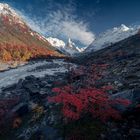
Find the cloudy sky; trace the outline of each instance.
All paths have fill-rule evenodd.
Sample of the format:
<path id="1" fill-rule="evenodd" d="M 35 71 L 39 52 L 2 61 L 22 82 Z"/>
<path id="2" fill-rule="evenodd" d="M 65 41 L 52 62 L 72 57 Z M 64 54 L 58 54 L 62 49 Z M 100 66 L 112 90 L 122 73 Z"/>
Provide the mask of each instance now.
<path id="1" fill-rule="evenodd" d="M 31 27 L 46 36 L 48 36 L 57 37 L 66 41 L 69 37 L 70 38 L 78 43 L 82 46 L 86 46 L 90 44 L 95 38 L 95 36 L 104 31 L 113 27 L 118 26 L 121 24 L 130 25 L 135 24 L 139 24 L 140 18 L 139 14 L 140 12 L 140 0 L 0 0 L 0 2 L 4 2 L 9 4 L 13 7 L 20 11 L 22 15 L 26 20 Z"/>

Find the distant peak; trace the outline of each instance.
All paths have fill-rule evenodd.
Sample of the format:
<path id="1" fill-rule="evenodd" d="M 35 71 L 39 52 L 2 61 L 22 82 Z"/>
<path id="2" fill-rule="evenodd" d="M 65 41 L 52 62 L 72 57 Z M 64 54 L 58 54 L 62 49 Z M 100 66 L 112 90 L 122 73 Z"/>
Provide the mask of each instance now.
<path id="1" fill-rule="evenodd" d="M 68 43 L 70 43 L 71 45 L 72 41 L 71 38 L 68 38 Z"/>
<path id="2" fill-rule="evenodd" d="M 4 15 L 9 14 L 14 16 L 18 16 L 18 15 L 14 9 L 10 7 L 7 3 L 0 3 L 0 13 L 2 14 L 6 14 Z"/>
<path id="3" fill-rule="evenodd" d="M 69 38 L 68 40 L 67 47 L 73 48 L 75 45 L 74 41 L 73 43 L 72 40 Z"/>
<path id="4" fill-rule="evenodd" d="M 96 51 L 104 48 L 110 46 L 110 45 L 125 39 L 129 37 L 138 33 L 139 27 L 140 26 L 127 26 L 123 24 L 119 25 L 121 26 L 115 27 L 112 29 L 110 29 L 103 33 L 98 36 L 100 37 L 97 37 L 95 41 L 93 41 L 91 45 L 86 49 L 87 52 L 92 50 Z"/>
<path id="5" fill-rule="evenodd" d="M 23 20 L 19 14 L 17 10 L 16 10 L 6 3 L 0 3 L 0 16 L 4 16 L 8 17 L 11 21 L 13 21 L 17 23 L 19 23 L 23 25 L 25 25 L 24 21 Z"/>
<path id="6" fill-rule="evenodd" d="M 0 3 L 0 7 L 6 7 L 6 8 L 10 6 L 6 3 Z"/>
<path id="7" fill-rule="evenodd" d="M 60 47 L 64 47 L 65 45 L 64 41 L 61 40 L 57 38 L 47 37 L 49 38 L 46 38 L 48 41 L 52 46 L 60 48 Z"/>
<path id="8" fill-rule="evenodd" d="M 123 31 L 128 31 L 130 28 L 123 24 L 121 24 L 121 29 L 122 27 Z"/>
<path id="9" fill-rule="evenodd" d="M 0 3 L 0 11 L 4 10 L 5 9 L 9 9 L 11 7 L 6 3 Z"/>
<path id="10" fill-rule="evenodd" d="M 65 45 L 64 41 L 60 40 L 57 38 L 47 37 L 49 38 L 46 38 L 50 44 L 56 48 L 63 53 L 68 55 L 72 56 L 83 51 L 83 49 L 78 48 L 73 41 L 72 41 L 69 37 L 67 42 Z"/>
<path id="11" fill-rule="evenodd" d="M 126 32 L 124 31 L 129 31 L 131 29 L 129 27 L 123 24 L 122 24 L 118 27 L 114 27 L 114 29 L 115 31 L 120 30 Z"/>

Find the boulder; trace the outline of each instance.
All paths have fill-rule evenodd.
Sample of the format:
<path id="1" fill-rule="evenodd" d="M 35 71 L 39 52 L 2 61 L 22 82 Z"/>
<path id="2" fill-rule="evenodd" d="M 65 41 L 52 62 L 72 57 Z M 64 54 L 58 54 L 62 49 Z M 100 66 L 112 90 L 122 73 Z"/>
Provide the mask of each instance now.
<path id="1" fill-rule="evenodd" d="M 120 92 L 117 93 L 112 95 L 112 97 L 113 99 L 118 98 L 127 99 L 131 101 L 133 103 L 140 102 L 140 89 L 139 88 L 137 89 L 127 90 Z"/>
<path id="2" fill-rule="evenodd" d="M 119 98 L 122 99 L 127 99 L 131 102 L 130 106 L 126 107 L 127 106 L 121 105 L 119 104 L 115 106 L 116 108 L 122 112 L 128 111 L 129 108 L 129 110 L 133 110 L 133 107 L 134 109 L 139 102 L 140 104 L 140 89 L 133 89 L 131 90 L 126 90 L 122 92 L 119 92 L 110 96 L 112 97 L 110 98 L 115 99 Z"/>

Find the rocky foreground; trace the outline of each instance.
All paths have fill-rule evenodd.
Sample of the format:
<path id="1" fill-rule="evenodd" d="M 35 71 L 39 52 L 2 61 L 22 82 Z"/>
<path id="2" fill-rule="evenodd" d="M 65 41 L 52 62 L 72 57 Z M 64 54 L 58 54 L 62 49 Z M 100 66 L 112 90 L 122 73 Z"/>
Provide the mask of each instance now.
<path id="1" fill-rule="evenodd" d="M 62 139 L 62 133 L 60 134 L 58 133 L 59 129 L 56 129 L 50 126 L 60 119 L 57 114 L 51 111 L 51 104 L 48 104 L 47 100 L 47 96 L 52 94 L 52 89 L 55 85 L 59 84 L 63 84 L 67 83 L 67 76 L 68 68 L 77 66 L 71 63 L 64 62 L 64 60 L 52 60 L 48 61 L 44 60 L 45 61 L 30 62 L 29 64 L 13 69 L 5 71 L 0 73 L 0 97 L 1 113 L 7 109 L 9 111 L 4 114 L 0 124 L 2 129 L 1 130 L 0 140 L 9 140 L 9 138 L 14 140 L 23 139 L 34 139 L 39 140 L 41 136 L 46 135 L 45 138 L 53 140 Z M 32 138 L 35 133 L 39 136 L 35 138 Z"/>
<path id="2" fill-rule="evenodd" d="M 139 35 L 137 35 L 109 47 L 108 48 L 86 56 L 74 59 L 72 63 L 61 60 L 39 61 L 35 61 L 23 66 L 0 73 L 0 119 L 0 125 L 2 129 L 0 131 L 0 139 L 4 140 L 69 140 L 73 139 L 80 140 L 126 140 L 124 139 L 133 140 L 140 140 L 140 66 L 140 39 Z M 80 116 L 79 120 L 69 122 L 65 125 L 64 121 L 64 117 L 60 111 L 62 106 L 56 102 L 49 102 L 47 97 L 57 96 L 55 92 L 51 91 L 54 87 L 63 87 L 66 85 L 70 85 L 75 88 L 77 92 L 81 88 L 87 88 L 91 87 L 100 89 L 106 86 L 112 87 L 106 92 L 111 96 L 108 96 L 112 99 L 120 98 L 127 99 L 132 103 L 127 107 L 120 105 L 114 107 L 122 114 L 122 120 L 113 120 L 111 119 L 105 122 L 99 121 L 99 119 L 94 119 L 88 114 Z M 102 112 L 101 116 L 106 116 Z M 75 93 L 70 96 L 74 97 Z"/>

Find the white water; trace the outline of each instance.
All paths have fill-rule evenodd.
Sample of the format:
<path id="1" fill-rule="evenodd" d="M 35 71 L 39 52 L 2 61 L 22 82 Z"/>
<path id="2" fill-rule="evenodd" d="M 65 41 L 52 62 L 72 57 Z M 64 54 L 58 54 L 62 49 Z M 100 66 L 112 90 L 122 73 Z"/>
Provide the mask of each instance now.
<path id="1" fill-rule="evenodd" d="M 53 62 L 41 61 L 30 64 L 25 65 L 17 68 L 16 69 L 12 69 L 4 72 L 0 72 L 0 90 L 3 87 L 5 87 L 12 84 L 17 83 L 19 79 L 23 79 L 27 76 L 34 75 L 36 77 L 42 77 L 46 75 L 56 75 L 56 73 L 64 73 L 68 71 L 67 66 L 68 68 L 68 63 L 63 61 L 64 60 L 53 60 Z M 41 70 L 35 70 L 38 66 L 42 66 L 45 67 Z M 51 68 L 51 64 L 56 64 L 59 65 L 55 68 Z M 70 66 L 75 66 L 71 64 L 70 64 Z M 45 65 L 46 65 L 47 65 L 46 68 Z M 50 65 L 50 69 L 49 67 Z"/>

